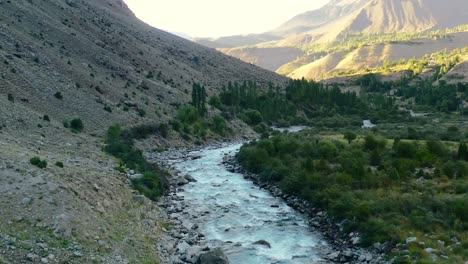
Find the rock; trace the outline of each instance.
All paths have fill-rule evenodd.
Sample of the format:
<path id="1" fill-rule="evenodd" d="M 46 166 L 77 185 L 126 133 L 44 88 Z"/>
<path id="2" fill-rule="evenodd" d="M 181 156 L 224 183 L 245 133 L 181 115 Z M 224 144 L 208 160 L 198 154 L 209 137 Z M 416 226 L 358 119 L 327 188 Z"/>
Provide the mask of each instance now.
<path id="1" fill-rule="evenodd" d="M 338 261 L 340 256 L 340 252 L 338 251 L 334 251 L 336 252 L 333 252 L 329 254 L 325 257 L 326 259 L 334 261 Z"/>
<path id="2" fill-rule="evenodd" d="M 444 247 L 445 246 L 445 242 L 440 240 L 436 241 L 438 242 L 439 246 Z"/>
<path id="3" fill-rule="evenodd" d="M 184 178 L 180 178 L 177 182 L 177 186 L 181 186 L 185 185 L 189 183 L 189 181 Z"/>
<path id="4" fill-rule="evenodd" d="M 189 182 L 197 182 L 197 180 L 190 175 L 188 174 L 183 177 Z"/>
<path id="5" fill-rule="evenodd" d="M 129 107 L 136 107 L 137 105 L 137 104 L 131 101 L 125 101 L 124 104 Z"/>
<path id="6" fill-rule="evenodd" d="M 178 252 L 181 254 L 185 254 L 190 247 L 190 245 L 189 244 L 185 242 L 182 242 L 178 244 L 176 250 Z"/>
<path id="7" fill-rule="evenodd" d="M 430 248 L 425 248 L 424 251 L 430 254 L 436 254 L 438 251 L 436 249 Z"/>
<path id="8" fill-rule="evenodd" d="M 359 238 L 361 237 L 354 237 L 350 240 L 353 245 L 355 245 L 359 244 L 361 239 Z"/>
<path id="9" fill-rule="evenodd" d="M 376 250 L 380 250 L 382 246 L 382 244 L 378 242 L 377 242 L 373 244 L 373 246 Z"/>
<path id="10" fill-rule="evenodd" d="M 41 263 L 42 263 L 46 264 L 49 263 L 48 259 L 46 258 L 41 258 Z"/>
<path id="11" fill-rule="evenodd" d="M 135 195 L 133 198 L 134 201 L 140 203 L 144 203 L 145 201 L 145 196 L 143 195 Z"/>
<path id="12" fill-rule="evenodd" d="M 31 203 L 32 201 L 33 200 L 29 197 L 24 197 L 21 201 L 21 202 L 23 205 L 27 205 Z"/>
<path id="13" fill-rule="evenodd" d="M 143 178 L 143 174 L 131 174 L 129 177 L 130 180 L 135 181 L 133 180 L 138 180 L 142 178 Z"/>
<path id="14" fill-rule="evenodd" d="M 259 240 L 255 242 L 254 241 L 253 245 L 261 245 L 267 247 L 271 249 L 271 244 L 268 242 L 264 240 Z"/>
<path id="15" fill-rule="evenodd" d="M 360 255 L 358 259 L 359 262 L 367 262 L 371 261 L 373 257 L 372 256 L 372 255 L 367 253 L 367 254 Z"/>
<path id="16" fill-rule="evenodd" d="M 93 187 L 95 191 L 97 191 L 101 190 L 101 186 L 100 188 L 97 184 L 94 184 Z"/>
<path id="17" fill-rule="evenodd" d="M 348 260 L 352 259 L 354 255 L 352 251 L 348 250 L 346 251 L 345 252 L 344 250 L 343 255 L 346 259 L 347 260 Z"/>
<path id="18" fill-rule="evenodd" d="M 228 258 L 227 257 L 221 249 L 217 248 L 206 253 L 200 255 L 197 260 L 195 264 L 229 264 Z"/>
<path id="19" fill-rule="evenodd" d="M 417 237 L 410 237 L 406 239 L 406 244 L 411 244 L 409 243 L 417 242 Z"/>
<path id="20" fill-rule="evenodd" d="M 33 254 L 34 253 L 29 253 L 29 255 L 28 253 L 26 257 L 27 259 L 27 260 L 32 262 L 33 261 L 36 259 L 37 255 Z"/>

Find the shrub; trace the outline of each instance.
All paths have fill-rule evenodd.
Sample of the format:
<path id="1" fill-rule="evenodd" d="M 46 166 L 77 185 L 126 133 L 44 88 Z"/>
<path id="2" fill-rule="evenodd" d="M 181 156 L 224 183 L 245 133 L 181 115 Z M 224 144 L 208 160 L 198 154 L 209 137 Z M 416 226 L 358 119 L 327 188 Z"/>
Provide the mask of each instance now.
<path id="1" fill-rule="evenodd" d="M 10 93 L 9 92 L 7 96 L 8 100 L 9 101 L 14 103 L 14 98 L 12 94 Z"/>
<path id="2" fill-rule="evenodd" d="M 138 115 L 141 117 L 143 117 L 147 114 L 146 113 L 143 109 L 139 108 L 137 108 Z"/>
<path id="3" fill-rule="evenodd" d="M 214 96 L 210 98 L 208 102 L 211 106 L 221 110 L 222 109 L 222 105 L 221 101 L 218 96 Z"/>
<path id="4" fill-rule="evenodd" d="M 177 119 L 181 121 L 182 123 L 191 124 L 192 124 L 200 118 L 198 111 L 195 107 L 187 105 L 188 106 L 184 106 L 179 109 L 177 115 Z"/>
<path id="5" fill-rule="evenodd" d="M 66 120 L 63 121 L 63 125 L 65 128 L 69 128 L 70 126 L 69 122 Z"/>
<path id="6" fill-rule="evenodd" d="M 62 98 L 63 100 L 63 94 L 62 96 L 61 92 L 56 92 L 54 95 L 54 97 L 61 100 Z"/>
<path id="7" fill-rule="evenodd" d="M 50 122 L 50 119 L 48 115 L 44 115 L 43 118 L 44 121 Z"/>
<path id="8" fill-rule="evenodd" d="M 71 120 L 70 124 L 70 128 L 71 128 L 73 132 L 82 132 L 83 128 L 84 130 L 84 125 L 81 119 L 77 118 L 76 118 L 72 120 Z"/>
<path id="9" fill-rule="evenodd" d="M 242 120 L 249 125 L 254 126 L 260 124 L 263 120 L 262 116 L 260 112 L 256 110 L 248 110 L 243 113 L 243 117 Z"/>
<path id="10" fill-rule="evenodd" d="M 63 162 L 56 162 L 55 164 L 57 167 L 64 168 L 64 166 Z"/>
<path id="11" fill-rule="evenodd" d="M 159 124 L 159 128 L 158 129 L 160 134 L 163 138 L 167 138 L 169 133 L 169 128 L 168 124 L 164 123 L 160 123 L 162 124 Z"/>
<path id="12" fill-rule="evenodd" d="M 39 167 L 39 168 L 43 169 L 47 167 L 47 162 L 44 160 L 42 160 L 38 157 L 34 157 L 30 159 L 30 163 L 35 166 Z"/>
<path id="13" fill-rule="evenodd" d="M 172 127 L 173 130 L 179 132 L 181 128 L 182 125 L 181 124 L 179 121 L 174 119 L 174 121 L 173 119 L 170 123 Z"/>
<path id="14" fill-rule="evenodd" d="M 218 134 L 220 135 L 224 135 L 227 127 L 226 122 L 222 116 L 218 115 L 213 118 L 213 131 Z"/>
<path id="15" fill-rule="evenodd" d="M 112 113 L 112 108 L 111 110 L 110 106 L 106 106 L 108 105 L 104 106 L 104 110 L 110 113 Z"/>

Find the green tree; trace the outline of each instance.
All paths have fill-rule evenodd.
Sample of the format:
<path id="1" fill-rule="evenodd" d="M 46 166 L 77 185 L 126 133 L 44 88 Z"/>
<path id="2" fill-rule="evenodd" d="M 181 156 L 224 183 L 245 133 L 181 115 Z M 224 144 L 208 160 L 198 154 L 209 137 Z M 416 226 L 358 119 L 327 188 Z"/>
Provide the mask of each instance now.
<path id="1" fill-rule="evenodd" d="M 351 142 L 357 138 L 356 134 L 350 131 L 346 131 L 344 134 L 344 138 L 348 141 L 349 144 L 351 144 Z"/>
<path id="2" fill-rule="evenodd" d="M 76 118 L 72 120 L 71 120 L 70 124 L 70 128 L 71 128 L 73 132 L 80 132 L 84 129 L 84 125 L 81 119 L 77 118 Z"/>
<path id="3" fill-rule="evenodd" d="M 466 144 L 467 143 L 461 142 L 459 146 L 457 155 L 458 159 L 468 161 L 468 150 Z"/>

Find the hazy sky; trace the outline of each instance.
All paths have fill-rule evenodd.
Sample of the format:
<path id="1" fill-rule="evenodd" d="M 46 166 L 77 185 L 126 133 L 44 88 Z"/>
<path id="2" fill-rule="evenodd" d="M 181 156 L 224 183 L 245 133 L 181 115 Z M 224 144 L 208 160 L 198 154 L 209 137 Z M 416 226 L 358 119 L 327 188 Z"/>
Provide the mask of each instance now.
<path id="1" fill-rule="evenodd" d="M 193 37 L 218 37 L 238 34 L 259 33 L 273 29 L 297 14 L 319 8 L 328 2 L 328 0 L 124 0 L 136 15 L 145 22 L 153 26 L 167 31 L 185 33 Z"/>

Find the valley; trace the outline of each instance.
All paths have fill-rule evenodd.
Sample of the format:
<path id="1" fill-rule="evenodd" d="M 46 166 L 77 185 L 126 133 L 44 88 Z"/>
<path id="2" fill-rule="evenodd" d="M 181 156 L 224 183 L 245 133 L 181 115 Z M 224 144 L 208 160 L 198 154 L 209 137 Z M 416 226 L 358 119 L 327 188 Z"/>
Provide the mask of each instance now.
<path id="1" fill-rule="evenodd" d="M 269 32 L 191 41 L 145 24 L 122 0 L 0 0 L 0 263 L 291 263 L 466 263 L 468 259 L 467 207 L 468 143 L 468 27 L 466 1 L 456 0 L 449 4 L 434 0 L 333 0 L 321 8 L 300 14 Z"/>

